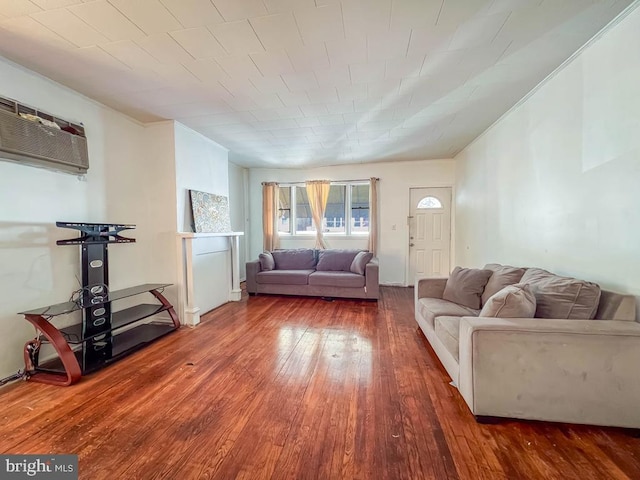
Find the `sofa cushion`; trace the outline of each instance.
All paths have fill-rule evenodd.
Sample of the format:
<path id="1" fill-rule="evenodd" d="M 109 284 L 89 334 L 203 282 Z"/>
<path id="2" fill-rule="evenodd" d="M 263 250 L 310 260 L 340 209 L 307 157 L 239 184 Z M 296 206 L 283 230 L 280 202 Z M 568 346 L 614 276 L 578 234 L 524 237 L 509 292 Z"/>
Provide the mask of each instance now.
<path id="1" fill-rule="evenodd" d="M 489 298 L 480 312 L 479 317 L 516 318 L 534 318 L 536 309 L 536 300 L 528 284 L 516 284 L 507 286 Z"/>
<path id="2" fill-rule="evenodd" d="M 597 311 L 600 297 L 600 287 L 593 283 L 572 278 L 559 276 L 539 268 L 529 268 L 523 276 L 520 283 L 528 284 L 535 296 L 537 305 L 535 317 L 541 318 L 564 319 L 593 319 Z"/>
<path id="3" fill-rule="evenodd" d="M 309 285 L 360 288 L 365 286 L 365 276 L 349 272 L 335 271 L 316 271 L 309 276 Z"/>
<path id="4" fill-rule="evenodd" d="M 356 254 L 350 266 L 350 271 L 355 274 L 364 275 L 365 273 L 366 265 L 370 262 L 373 257 L 373 253 L 364 251 L 361 251 Z"/>
<path id="5" fill-rule="evenodd" d="M 283 249 L 281 250 L 275 250 L 271 252 L 275 263 L 275 269 L 280 270 L 299 270 L 314 269 L 316 265 L 315 251 L 312 249 Z"/>
<path id="6" fill-rule="evenodd" d="M 262 271 L 256 274 L 256 280 L 258 284 L 272 284 L 295 285 L 307 285 L 309 276 L 315 271 L 311 269 L 301 269 L 297 270 L 280 270 Z"/>
<path id="7" fill-rule="evenodd" d="M 444 316 L 440 316 L 435 319 L 435 334 L 449 352 L 454 357 L 456 361 L 459 361 L 459 331 L 460 317 Z"/>
<path id="8" fill-rule="evenodd" d="M 318 262 L 316 268 L 319 271 L 340 271 L 349 272 L 352 262 L 360 250 L 327 249 L 318 251 Z"/>
<path id="9" fill-rule="evenodd" d="M 269 252 L 264 252 L 259 254 L 259 261 L 261 266 L 261 270 L 263 271 L 267 271 L 272 270 L 275 268 L 275 262 L 273 257 L 271 253 Z"/>
<path id="10" fill-rule="evenodd" d="M 484 288 L 493 272 L 491 270 L 475 269 L 456 267 L 451 274 L 447 281 L 443 295 L 443 299 L 474 309 L 479 309 L 481 305 L 481 298 Z"/>
<path id="11" fill-rule="evenodd" d="M 494 264 L 486 264 L 484 269 L 492 270 L 492 274 L 485 287 L 482 296 L 482 305 L 484 305 L 492 296 L 500 291 L 505 287 L 511 285 L 516 284 L 520 281 L 526 270 L 525 268 L 518 268 L 506 265 Z"/>
<path id="12" fill-rule="evenodd" d="M 471 309 L 458 304 L 447 301 L 442 299 L 425 297 L 418 300 L 418 308 L 420 314 L 433 329 L 435 317 L 444 316 L 455 316 L 459 317 L 464 316 L 478 316 L 479 310 L 475 309 Z"/>

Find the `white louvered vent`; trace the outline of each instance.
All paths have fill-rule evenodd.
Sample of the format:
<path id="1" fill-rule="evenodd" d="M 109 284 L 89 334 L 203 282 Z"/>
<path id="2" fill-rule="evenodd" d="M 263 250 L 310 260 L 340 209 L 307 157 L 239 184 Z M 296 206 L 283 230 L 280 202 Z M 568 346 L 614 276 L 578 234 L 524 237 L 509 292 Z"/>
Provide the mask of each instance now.
<path id="1" fill-rule="evenodd" d="M 18 103 L 12 100 L 0 97 L 0 158 L 13 161 L 77 174 L 86 173 L 89 168 L 87 142 L 83 127 Z M 18 113 L 29 114 L 38 117 L 46 122 L 52 122 L 65 130 L 43 124 L 39 121 L 24 118 Z"/>

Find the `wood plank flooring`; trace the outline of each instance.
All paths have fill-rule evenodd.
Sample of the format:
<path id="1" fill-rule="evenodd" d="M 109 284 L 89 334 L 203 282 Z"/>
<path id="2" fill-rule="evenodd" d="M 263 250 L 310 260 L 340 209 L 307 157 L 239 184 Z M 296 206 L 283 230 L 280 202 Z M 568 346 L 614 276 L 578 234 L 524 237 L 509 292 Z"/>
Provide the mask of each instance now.
<path id="1" fill-rule="evenodd" d="M 15 383 L 0 390 L 0 453 L 78 453 L 80 461 L 80 478 L 87 479 L 374 479 L 640 479 L 640 440 L 626 430 L 535 422 L 505 421 L 495 425 L 478 425 L 418 329 L 413 316 L 413 289 L 383 286 L 379 302 L 267 296 L 245 297 L 207 314 L 197 329 L 184 328 L 105 370 L 86 377 L 73 387 L 58 387 L 26 382 Z"/>

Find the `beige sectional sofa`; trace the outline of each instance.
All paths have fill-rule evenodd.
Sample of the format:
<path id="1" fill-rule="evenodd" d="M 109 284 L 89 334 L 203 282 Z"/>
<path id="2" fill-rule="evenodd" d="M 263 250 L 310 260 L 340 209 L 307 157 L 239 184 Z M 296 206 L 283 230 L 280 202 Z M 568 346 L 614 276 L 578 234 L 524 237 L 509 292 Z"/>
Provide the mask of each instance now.
<path id="1" fill-rule="evenodd" d="M 246 286 L 248 294 L 274 294 L 366 299 L 377 300 L 379 295 L 379 277 L 378 260 L 370 253 L 360 250 L 351 250 L 329 249 L 324 250 L 306 249 L 283 249 L 261 253 L 258 259 L 246 263 Z"/>
<path id="2" fill-rule="evenodd" d="M 513 267 L 491 264 L 482 269 L 492 271 L 478 299 L 479 307 L 485 308 L 498 297 L 506 298 L 504 287 L 520 293 L 522 298 L 534 298 L 535 314 L 520 318 L 479 317 L 481 310 L 447 300 L 447 278 L 426 278 L 417 280 L 415 288 L 415 319 L 467 404 L 478 420 L 484 420 L 488 417 L 502 417 L 640 428 L 640 325 L 636 320 L 636 297 L 603 290 L 591 283 L 555 275 L 540 269 L 517 269 Z"/>

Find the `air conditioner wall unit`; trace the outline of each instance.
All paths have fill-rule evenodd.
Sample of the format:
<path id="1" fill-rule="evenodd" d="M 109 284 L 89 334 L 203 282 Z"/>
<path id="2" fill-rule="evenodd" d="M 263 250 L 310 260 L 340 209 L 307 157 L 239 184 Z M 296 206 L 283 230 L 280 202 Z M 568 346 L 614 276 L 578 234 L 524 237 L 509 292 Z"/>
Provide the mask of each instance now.
<path id="1" fill-rule="evenodd" d="M 84 128 L 79 124 L 70 122 L 21 104 L 13 100 L 0 97 L 0 159 L 72 173 L 81 174 L 86 173 L 89 167 L 87 144 L 87 140 L 84 134 Z"/>

